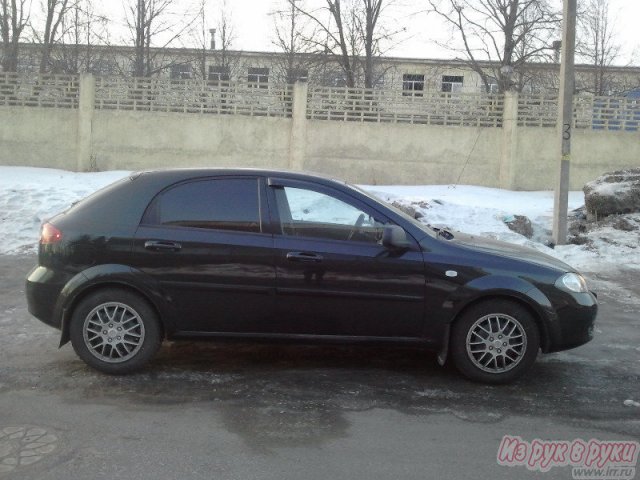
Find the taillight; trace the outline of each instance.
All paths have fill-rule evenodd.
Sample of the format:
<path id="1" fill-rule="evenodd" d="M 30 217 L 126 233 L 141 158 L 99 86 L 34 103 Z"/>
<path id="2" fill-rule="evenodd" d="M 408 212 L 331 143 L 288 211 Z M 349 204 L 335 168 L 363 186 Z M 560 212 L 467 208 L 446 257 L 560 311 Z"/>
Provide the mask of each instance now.
<path id="1" fill-rule="evenodd" d="M 40 244 L 44 245 L 51 244 L 56 244 L 62 240 L 62 232 L 50 223 L 46 223 L 42 225 L 41 231 Z"/>

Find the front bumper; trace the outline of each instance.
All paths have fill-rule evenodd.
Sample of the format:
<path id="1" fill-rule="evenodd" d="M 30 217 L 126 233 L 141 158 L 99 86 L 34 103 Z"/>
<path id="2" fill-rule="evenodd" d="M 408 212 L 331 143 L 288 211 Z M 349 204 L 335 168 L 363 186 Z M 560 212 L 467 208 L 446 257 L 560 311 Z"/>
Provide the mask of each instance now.
<path id="1" fill-rule="evenodd" d="M 545 350 L 545 353 L 571 349 L 584 344 L 592 340 L 594 335 L 594 327 L 598 309 L 597 300 L 595 294 L 589 292 L 587 293 L 579 293 L 567 294 L 570 298 L 565 301 L 555 309 L 555 318 L 548 323 L 548 343 Z"/>

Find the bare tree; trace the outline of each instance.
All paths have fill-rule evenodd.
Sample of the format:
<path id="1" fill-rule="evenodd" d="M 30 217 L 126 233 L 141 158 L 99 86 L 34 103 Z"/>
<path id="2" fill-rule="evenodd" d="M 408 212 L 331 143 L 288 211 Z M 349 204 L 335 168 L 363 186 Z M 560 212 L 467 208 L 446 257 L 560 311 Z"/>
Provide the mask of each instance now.
<path id="1" fill-rule="evenodd" d="M 108 18 L 96 12 L 92 0 L 77 0 L 70 8 L 69 14 L 64 17 L 61 26 L 62 32 L 58 47 L 52 51 L 52 60 L 55 70 L 67 73 L 91 72 L 98 73 L 114 73 L 109 71 L 108 64 L 115 65 L 114 51 L 108 48 L 109 43 L 109 22 Z"/>
<path id="2" fill-rule="evenodd" d="M 30 13 L 30 3 L 25 0 L 0 0 L 0 37 L 2 41 L 3 47 L 1 63 L 3 71 L 8 72 L 16 72 L 18 67 L 19 49 L 20 42 L 25 28 L 28 25 Z"/>
<path id="3" fill-rule="evenodd" d="M 194 59 L 197 66 L 197 74 L 203 79 L 215 80 L 227 82 L 238 67 L 241 57 L 240 53 L 231 51 L 235 37 L 235 31 L 231 11 L 225 0 L 223 0 L 218 4 L 215 16 L 217 20 L 211 22 L 207 12 L 208 0 L 198 0 L 198 9 L 197 18 L 190 31 L 191 43 L 196 45 L 197 54 Z"/>
<path id="4" fill-rule="evenodd" d="M 347 39 L 348 34 L 342 10 L 342 4 L 340 0 L 326 0 L 326 6 L 317 10 L 304 9 L 297 5 L 294 0 L 290 0 L 290 4 L 299 12 L 311 21 L 313 26 L 309 34 L 304 35 L 303 42 L 309 46 L 312 51 L 326 55 L 338 64 L 344 75 L 347 86 L 355 87 L 355 61 L 356 57 L 351 49 Z M 323 22 L 322 18 L 328 13 L 328 20 Z"/>
<path id="5" fill-rule="evenodd" d="M 314 63 L 310 54 L 310 49 L 308 43 L 304 41 L 304 32 L 308 26 L 308 19 L 301 14 L 295 3 L 300 4 L 301 0 L 286 0 L 286 6 L 272 12 L 274 23 L 274 34 L 273 45 L 284 54 L 275 58 L 276 70 L 276 78 L 288 84 L 292 84 L 302 77 L 308 77 L 308 68 Z"/>
<path id="6" fill-rule="evenodd" d="M 593 68 L 593 72 L 590 76 L 590 85 L 586 85 L 585 89 L 595 95 L 607 95 L 614 88 L 612 75 L 607 72 L 609 68 L 619 56 L 621 49 L 621 44 L 617 42 L 615 20 L 610 17 L 610 0 L 587 0 L 578 17 L 579 38 L 577 44 L 576 52 L 579 58 Z"/>
<path id="7" fill-rule="evenodd" d="M 494 78 L 500 92 L 512 89 L 522 90 L 529 74 L 527 67 L 529 63 L 549 59 L 553 51 L 552 40 L 557 33 L 560 22 L 559 13 L 552 9 L 547 0 L 428 0 L 432 10 L 449 24 L 460 41 L 461 47 L 448 47 L 464 54 L 470 67 L 480 76 L 484 84 L 486 91 L 490 91 Z"/>
<path id="8" fill-rule="evenodd" d="M 289 0 L 296 10 L 308 18 L 314 26 L 313 34 L 306 37 L 305 41 L 310 45 L 316 47 L 316 51 L 328 55 L 338 64 L 344 73 L 346 85 L 352 87 L 356 85 L 360 71 L 362 71 L 365 87 L 370 88 L 374 86 L 376 78 L 375 73 L 375 59 L 381 55 L 383 43 L 390 40 L 403 29 L 389 29 L 385 27 L 383 20 L 385 9 L 394 3 L 393 0 L 325 0 L 326 6 L 317 10 L 304 9 L 296 4 L 294 0 Z M 328 12 L 328 21 L 322 20 Z M 364 56 L 363 66 L 360 60 Z"/>
<path id="9" fill-rule="evenodd" d="M 198 66 L 197 70 L 199 75 L 203 80 L 207 80 L 207 58 L 210 47 L 208 40 L 208 21 L 206 13 L 207 0 L 200 0 L 198 7 L 197 18 L 198 20 L 196 25 L 194 25 L 190 33 L 193 40 L 196 45 L 199 52 L 196 59 Z"/>
<path id="10" fill-rule="evenodd" d="M 374 83 L 374 56 L 378 53 L 379 49 L 380 38 L 376 36 L 379 21 L 383 6 L 383 0 L 363 0 L 359 9 L 361 14 L 355 16 L 354 22 L 364 47 L 365 53 L 364 80 L 366 87 L 371 88 Z"/>
<path id="11" fill-rule="evenodd" d="M 51 67 L 51 55 L 53 47 L 58 41 L 61 34 L 60 30 L 65 18 L 70 11 L 73 3 L 68 0 L 46 0 L 41 3 L 44 15 L 44 27 L 42 32 L 34 30 L 34 35 L 36 39 L 41 45 L 40 73 L 44 73 L 50 71 Z"/>
<path id="12" fill-rule="evenodd" d="M 239 59 L 238 55 L 233 56 L 229 53 L 236 38 L 235 33 L 235 29 L 232 18 L 232 13 L 225 0 L 223 0 L 220 6 L 216 27 L 212 33 L 212 42 L 213 58 L 216 65 L 213 66 L 220 69 L 226 77 L 219 78 L 222 80 L 229 80 L 229 76 L 232 75 L 232 71 L 237 66 Z M 216 32 L 219 37 L 220 41 L 216 46 Z"/>
<path id="13" fill-rule="evenodd" d="M 300 15 L 295 6 L 295 0 L 289 0 L 287 9 L 276 10 L 272 13 L 274 20 L 274 33 L 275 37 L 272 41 L 274 46 L 284 53 L 285 60 L 284 64 L 284 68 L 280 67 L 280 76 L 283 77 L 286 83 L 290 84 L 296 81 L 294 70 L 302 48 L 299 41 L 301 34 L 299 23 Z"/>
<path id="14" fill-rule="evenodd" d="M 165 62 L 161 60 L 162 50 L 171 46 L 183 35 L 195 18 L 191 12 L 185 11 L 178 12 L 171 9 L 176 3 L 172 0 L 125 0 L 125 19 L 131 34 L 131 39 L 134 45 L 133 76 L 149 77 L 180 61 L 172 60 Z"/>

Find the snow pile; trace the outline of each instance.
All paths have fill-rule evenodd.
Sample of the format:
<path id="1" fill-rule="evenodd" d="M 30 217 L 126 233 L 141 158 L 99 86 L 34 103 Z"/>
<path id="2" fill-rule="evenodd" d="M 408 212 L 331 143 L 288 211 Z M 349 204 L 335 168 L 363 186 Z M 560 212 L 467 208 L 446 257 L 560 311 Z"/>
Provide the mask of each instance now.
<path id="1" fill-rule="evenodd" d="M 604 174 L 593 181 L 588 183 L 584 187 L 586 208 L 590 218 L 601 218 L 608 215 L 617 214 L 636 213 L 640 212 L 640 168 L 632 168 L 634 169 L 621 170 Z"/>
<path id="2" fill-rule="evenodd" d="M 59 170 L 23 167 L 0 167 L 0 223 L 3 235 L 0 241 L 0 254 L 6 253 L 15 254 L 35 251 L 42 222 L 67 208 L 73 203 L 101 188 L 125 176 L 128 172 L 117 171 L 93 173 L 76 173 Z"/>
<path id="3" fill-rule="evenodd" d="M 542 243 L 550 235 L 553 201 L 553 192 L 517 192 L 485 187 L 435 185 L 437 186 L 379 186 L 365 187 L 369 192 L 390 203 L 394 201 L 410 205 L 424 215 L 420 220 L 434 226 L 445 226 L 452 229 L 520 244 Z M 522 215 L 529 218 L 534 228 L 534 242 L 528 242 L 526 238 L 511 231 L 504 222 L 512 220 L 515 215 Z M 574 209 L 583 205 L 583 193 L 571 191 L 569 199 L 569 208 Z"/>
<path id="4" fill-rule="evenodd" d="M 640 269 L 640 234 L 637 228 L 628 229 L 620 228 L 615 219 L 592 226 L 580 232 L 581 245 L 558 246 L 554 250 L 545 245 L 550 244 L 553 207 L 553 192 L 516 192 L 490 188 L 471 186 L 364 186 L 365 190 L 390 203 L 394 202 L 409 206 L 424 216 L 419 221 L 429 224 L 531 247 L 561 259 L 580 270 L 590 272 L 614 270 L 621 266 Z M 0 254 L 36 252 L 40 223 L 96 190 L 128 174 L 128 172 L 73 173 L 59 170 L 18 167 L 0 167 L 0 224 L 4 233 L 0 241 Z M 510 230 L 506 223 L 517 215 L 526 216 L 531 222 L 534 236 L 530 239 Z M 570 192 L 568 209 L 573 210 L 584 205 L 583 192 Z M 640 214 L 620 216 L 617 221 L 633 227 L 640 226 Z M 340 211 L 341 215 L 352 217 L 354 212 Z M 315 212 L 297 212 L 303 218 Z M 309 198 L 311 206 L 315 199 Z"/>

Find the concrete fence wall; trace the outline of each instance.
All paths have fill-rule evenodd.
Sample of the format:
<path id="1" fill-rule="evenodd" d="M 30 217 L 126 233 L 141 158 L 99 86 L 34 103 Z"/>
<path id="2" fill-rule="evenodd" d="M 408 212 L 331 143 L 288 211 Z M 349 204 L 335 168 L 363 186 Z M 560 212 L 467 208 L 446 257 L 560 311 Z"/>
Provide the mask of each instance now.
<path id="1" fill-rule="evenodd" d="M 369 117 L 344 121 L 320 120 L 308 107 L 309 92 L 306 84 L 298 84 L 281 94 L 284 108 L 271 116 L 273 103 L 254 114 L 203 114 L 135 109 L 101 108 L 95 101 L 104 94 L 97 93 L 95 78 L 83 75 L 79 80 L 77 103 L 69 107 L 3 104 L 0 95 L 0 164 L 61 168 L 72 170 L 142 169 L 185 166 L 238 166 L 308 170 L 327 174 L 363 184 L 468 184 L 527 190 L 550 189 L 554 187 L 559 148 L 555 128 L 522 126 L 522 104 L 514 93 L 500 99 L 501 119 L 492 127 L 462 120 L 459 125 L 441 124 L 402 123 L 397 117 L 388 122 L 378 113 L 378 121 Z M 640 165 L 640 132 L 632 129 L 617 129 L 574 128 L 571 179 L 571 189 L 581 189 L 584 183 L 607 171 Z"/>

